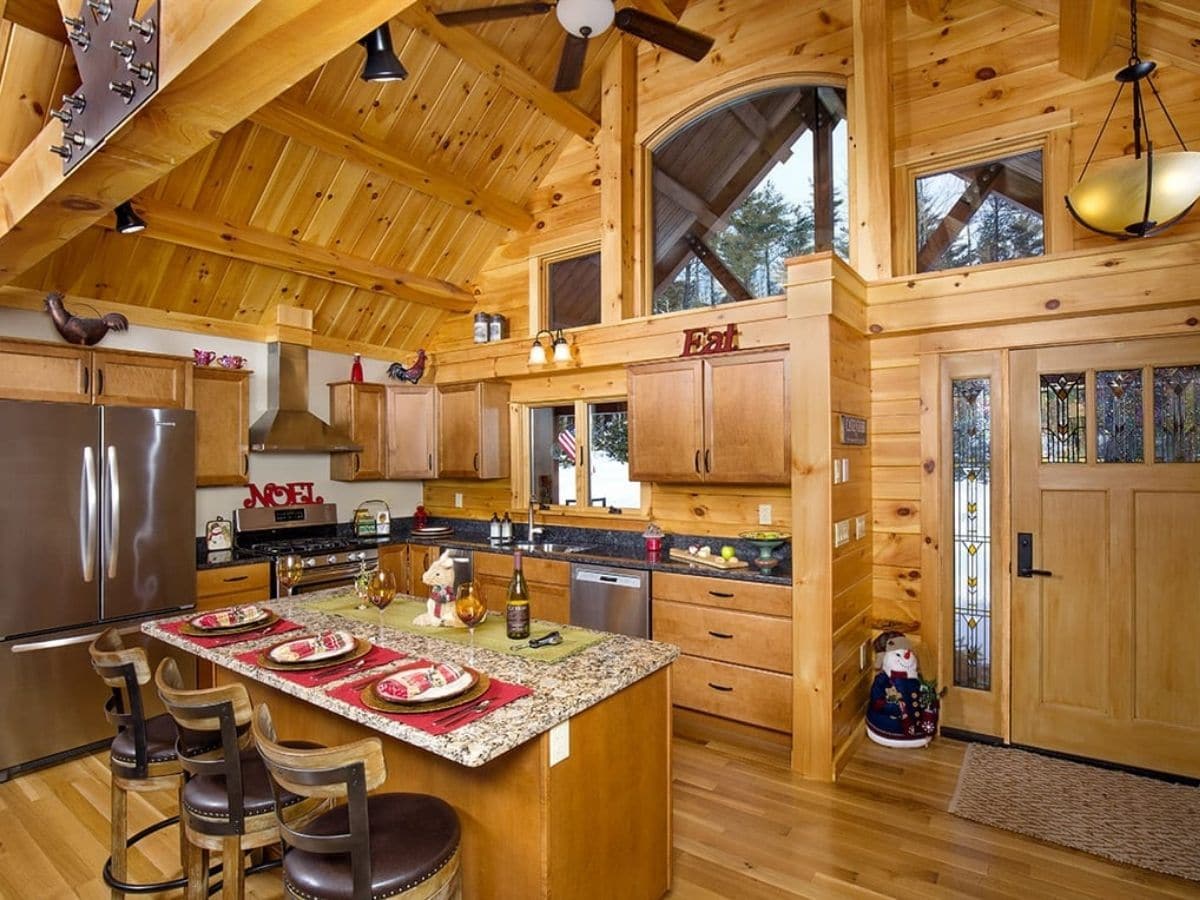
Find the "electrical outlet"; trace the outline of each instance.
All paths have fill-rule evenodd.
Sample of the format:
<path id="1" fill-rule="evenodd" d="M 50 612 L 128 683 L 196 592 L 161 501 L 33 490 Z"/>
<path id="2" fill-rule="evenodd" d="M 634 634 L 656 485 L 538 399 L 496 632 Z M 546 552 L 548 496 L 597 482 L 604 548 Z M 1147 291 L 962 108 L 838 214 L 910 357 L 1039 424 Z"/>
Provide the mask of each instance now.
<path id="1" fill-rule="evenodd" d="M 850 520 L 842 520 L 834 523 L 834 547 L 839 548 L 850 542 Z"/>
<path id="2" fill-rule="evenodd" d="M 549 766 L 553 766 L 569 757 L 570 751 L 570 743 L 569 720 L 552 727 L 549 733 Z"/>
<path id="3" fill-rule="evenodd" d="M 760 525 L 768 525 L 772 524 L 772 504 L 760 504 L 758 508 L 758 521 Z"/>
<path id="4" fill-rule="evenodd" d="M 832 467 L 833 477 L 833 484 L 837 485 L 842 483 L 842 475 L 841 458 L 834 458 Z"/>
<path id="5" fill-rule="evenodd" d="M 463 508 L 463 494 L 460 492 L 456 492 L 454 495 L 454 506 L 457 508 Z"/>
<path id="6" fill-rule="evenodd" d="M 849 458 L 841 458 L 841 483 L 848 483 L 850 479 L 850 462 Z"/>
<path id="7" fill-rule="evenodd" d="M 860 515 L 855 518 L 855 540 L 862 540 L 866 535 L 867 529 L 866 515 Z"/>

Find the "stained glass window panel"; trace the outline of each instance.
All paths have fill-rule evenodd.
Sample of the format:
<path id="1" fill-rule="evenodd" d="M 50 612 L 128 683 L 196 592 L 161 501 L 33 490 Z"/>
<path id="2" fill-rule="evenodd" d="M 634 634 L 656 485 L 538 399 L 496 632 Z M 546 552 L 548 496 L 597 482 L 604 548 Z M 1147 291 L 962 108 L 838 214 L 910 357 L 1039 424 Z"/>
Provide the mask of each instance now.
<path id="1" fill-rule="evenodd" d="M 1200 462 L 1200 366 L 1154 368 L 1154 433 L 1156 462 Z"/>
<path id="2" fill-rule="evenodd" d="M 1096 379 L 1097 460 L 1102 463 L 1140 463 L 1144 460 L 1143 441 L 1143 414 L 1142 371 L 1138 369 L 1127 370 L 1097 371 Z"/>
<path id="3" fill-rule="evenodd" d="M 991 689 L 990 667 L 992 658 L 990 509 L 991 439 L 990 380 L 985 378 L 952 380 L 952 475 L 954 531 L 953 544 L 954 685 L 986 691 Z"/>
<path id="4" fill-rule="evenodd" d="M 1086 384 L 1084 372 L 1058 374 L 1044 374 L 1040 376 L 1040 396 L 1042 443 L 1042 463 L 1081 463 L 1087 461 L 1086 444 Z"/>

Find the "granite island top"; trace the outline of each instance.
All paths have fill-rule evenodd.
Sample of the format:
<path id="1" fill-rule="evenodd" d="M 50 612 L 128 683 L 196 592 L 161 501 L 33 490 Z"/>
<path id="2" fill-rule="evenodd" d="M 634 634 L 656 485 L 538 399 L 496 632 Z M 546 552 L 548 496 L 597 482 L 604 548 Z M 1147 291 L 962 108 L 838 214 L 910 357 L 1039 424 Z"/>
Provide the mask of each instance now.
<path id="1" fill-rule="evenodd" d="M 326 690 L 367 675 L 353 673 L 314 688 L 302 687 L 270 670 L 237 660 L 237 655 L 269 647 L 281 639 L 278 634 L 209 649 L 164 629 L 161 625 L 194 617 L 190 615 L 156 620 L 142 625 L 143 632 L 237 673 L 404 742 L 468 767 L 483 765 L 671 663 L 680 653 L 673 645 L 613 634 L 559 662 L 546 663 L 477 647 L 474 667 L 490 676 L 529 687 L 534 694 L 516 700 L 450 733 L 436 737 L 384 714 L 358 708 L 328 695 Z M 376 642 L 375 625 L 307 608 L 307 604 L 345 589 L 333 589 L 296 598 L 270 600 L 269 606 L 282 617 L 300 623 L 305 630 L 288 635 L 293 637 L 322 630 L 341 629 Z M 383 645 L 413 656 L 466 664 L 470 650 L 466 645 L 385 628 Z M 381 676 L 399 668 L 401 660 L 366 673 Z"/>

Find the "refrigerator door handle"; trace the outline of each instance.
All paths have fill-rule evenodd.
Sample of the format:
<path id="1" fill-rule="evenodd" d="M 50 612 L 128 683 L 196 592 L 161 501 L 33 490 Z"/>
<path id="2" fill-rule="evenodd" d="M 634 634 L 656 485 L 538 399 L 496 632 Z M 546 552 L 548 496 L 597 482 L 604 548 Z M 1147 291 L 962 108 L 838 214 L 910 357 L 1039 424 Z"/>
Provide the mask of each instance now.
<path id="1" fill-rule="evenodd" d="M 83 452 L 81 478 L 80 531 L 80 546 L 83 569 L 83 580 L 88 583 L 92 582 L 95 575 L 96 553 L 97 546 L 96 531 L 98 524 L 98 500 L 95 450 L 90 446 L 85 446 Z"/>
<path id="2" fill-rule="evenodd" d="M 107 574 L 110 579 L 115 578 L 117 574 L 120 542 L 120 480 L 116 446 L 109 445 L 107 449 L 107 465 L 106 469 L 108 506 L 109 519 L 107 533 L 106 557 L 108 561 Z"/>

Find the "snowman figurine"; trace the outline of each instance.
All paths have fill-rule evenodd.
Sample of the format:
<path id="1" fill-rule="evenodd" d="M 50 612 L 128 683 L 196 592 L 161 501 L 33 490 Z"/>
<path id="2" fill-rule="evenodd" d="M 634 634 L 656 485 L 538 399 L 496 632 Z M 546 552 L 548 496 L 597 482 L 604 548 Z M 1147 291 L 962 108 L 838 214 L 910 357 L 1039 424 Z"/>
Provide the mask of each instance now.
<path id="1" fill-rule="evenodd" d="M 867 734 L 870 739 L 884 746 L 902 748 L 916 748 L 928 746 L 936 732 L 940 705 L 936 688 L 920 678 L 918 661 L 909 641 L 904 635 L 892 632 L 880 635 L 875 644 L 879 672 L 872 683 L 867 713 Z"/>

